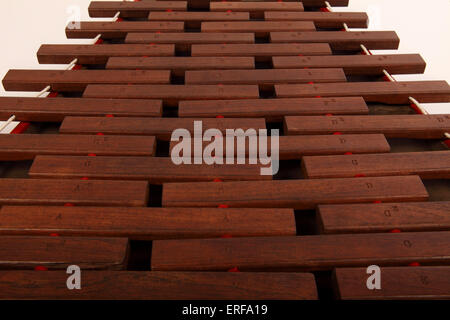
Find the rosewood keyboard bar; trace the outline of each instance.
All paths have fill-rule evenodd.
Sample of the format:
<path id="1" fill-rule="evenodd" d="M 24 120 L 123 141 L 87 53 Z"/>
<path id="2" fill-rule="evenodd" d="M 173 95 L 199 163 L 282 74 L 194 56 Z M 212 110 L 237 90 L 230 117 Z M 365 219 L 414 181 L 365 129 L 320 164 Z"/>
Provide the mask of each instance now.
<path id="1" fill-rule="evenodd" d="M 140 1 L 130 2 L 124 1 L 120 2 L 116 1 L 92 1 L 89 6 L 89 16 L 97 18 L 110 17 L 114 17 L 116 13 L 120 11 L 120 18 L 146 18 L 150 12 L 159 11 L 164 11 L 168 10 L 173 11 L 187 11 L 187 1 Z"/>
<path id="2" fill-rule="evenodd" d="M 370 153 L 384 153 L 390 151 L 390 147 L 384 135 L 378 134 L 360 134 L 358 135 L 350 135 L 340 136 L 334 135 L 288 136 L 283 136 L 279 138 L 280 159 L 284 160 L 295 159 L 299 159 L 304 156 L 311 155 L 319 155 L 344 154 L 349 152 L 361 154 Z"/>
<path id="3" fill-rule="evenodd" d="M 428 200 L 428 194 L 419 176 L 406 176 L 404 177 L 384 177 L 337 179 L 256 181 L 213 183 L 215 182 L 181 183 L 169 183 L 163 185 L 162 205 L 166 207 L 216 207 L 220 205 L 227 205 L 231 207 L 269 207 L 292 208 L 300 210 L 314 209 L 317 204 L 349 203 L 383 201 L 389 202 L 400 201 L 424 201 Z"/>
<path id="4" fill-rule="evenodd" d="M 287 270 L 291 271 L 296 270 L 314 271 L 321 270 L 331 270 L 337 267 L 348 267 L 367 266 L 375 264 L 381 266 L 406 266 L 413 261 L 425 264 L 450 264 L 450 232 L 419 232 L 412 233 L 357 234 L 351 235 L 322 235 L 291 237 L 247 238 L 225 239 L 159 240 L 153 242 L 151 265 L 153 271 L 224 271 L 236 267 L 242 271 Z"/>
<path id="5" fill-rule="evenodd" d="M 112 181 L 92 180 L 88 181 L 82 180 L 71 180 L 17 179 L 0 179 L 0 205 L 56 205 L 60 206 L 68 204 L 90 206 L 124 206 L 141 207 L 147 205 L 148 197 L 148 183 L 145 181 Z"/>
<path id="6" fill-rule="evenodd" d="M 89 85 L 84 92 L 83 97 L 90 98 L 95 98 L 148 99 L 162 99 L 167 106 L 177 106 L 179 101 L 186 100 L 209 100 L 232 99 L 252 99 L 259 98 L 259 90 L 257 85 L 167 85 Z"/>
<path id="7" fill-rule="evenodd" d="M 298 11 L 303 12 L 304 10 L 303 4 L 300 2 L 251 2 L 253 1 L 245 2 L 234 1 L 230 2 L 210 2 L 210 10 L 213 12 L 221 11 L 234 12 L 249 12 L 252 19 L 264 19 L 265 11 L 273 11 L 277 12 L 281 11 L 298 12 Z M 299 19 L 291 19 L 294 20 L 301 20 Z M 312 21 L 310 18 L 308 21 Z"/>
<path id="8" fill-rule="evenodd" d="M 106 63 L 110 57 L 141 57 L 145 56 L 154 57 L 169 57 L 175 55 L 175 44 L 108 44 L 86 45 L 72 45 L 42 45 L 37 53 L 39 63 L 44 64 L 68 64 L 76 58 L 78 63 L 83 65 L 100 64 L 106 64 Z"/>
<path id="9" fill-rule="evenodd" d="M 133 69 L 170 70 L 173 76 L 184 76 L 186 70 L 215 70 L 238 69 L 255 69 L 255 62 L 253 57 L 230 57 L 224 56 L 222 57 L 139 57 L 134 58 L 122 57 L 114 57 L 109 59 L 105 69 Z"/>
<path id="10" fill-rule="evenodd" d="M 191 56 L 202 57 L 218 56 L 255 57 L 255 61 L 271 61 L 272 56 L 290 56 L 297 55 L 316 56 L 314 55 L 322 56 L 331 54 L 331 50 L 329 45 L 324 43 L 312 44 L 296 44 L 258 43 L 254 44 L 250 43 L 246 44 L 228 44 L 196 44 L 192 45 L 191 52 Z"/>
<path id="11" fill-rule="evenodd" d="M 192 10 L 195 9 L 209 9 L 211 4 L 212 3 L 217 2 L 222 0 L 187 0 L 188 5 L 188 9 Z M 316 8 L 320 8 L 324 6 L 324 2 L 321 0 L 304 0 L 300 2 L 304 5 L 302 6 L 313 9 Z M 342 7 L 348 6 L 349 0 L 330 0 L 329 2 L 331 6 L 335 6 Z M 285 2 L 297 2 L 297 0 L 285 0 Z M 246 2 L 243 0 L 232 0 L 238 2 Z M 174 0 L 177 1 L 179 0 Z"/>
<path id="12" fill-rule="evenodd" d="M 341 29 L 345 22 L 349 28 L 368 28 L 369 16 L 364 12 L 279 12 L 271 10 L 267 10 L 264 14 L 264 19 L 267 21 L 313 21 L 317 28 L 336 28 Z"/>
<path id="13" fill-rule="evenodd" d="M 312 8 L 322 8 L 324 4 L 323 4 L 321 0 L 303 0 L 302 2 L 305 7 Z M 327 2 L 334 7 L 344 7 L 348 6 L 349 2 L 349 0 L 332 0 Z M 287 0 L 290 1 L 296 1 L 294 0 Z M 233 0 L 236 1 L 240 1 L 238 0 Z M 217 0 L 212 0 L 215 1 Z"/>
<path id="14" fill-rule="evenodd" d="M 291 116 L 285 117 L 285 131 L 287 135 L 330 134 L 338 132 L 345 134 L 376 133 L 382 133 L 388 137 L 399 138 L 434 139 L 440 139 L 444 137 L 444 134 L 450 130 L 450 115 L 442 114 L 444 115 L 382 115 L 360 116 L 332 116 L 328 117 L 318 116 L 297 117 Z"/>
<path id="15" fill-rule="evenodd" d="M 254 84 L 270 86 L 283 83 L 334 82 L 345 82 L 346 78 L 342 69 L 324 69 L 268 69 L 246 70 L 223 70 L 187 71 L 185 77 L 185 84 L 201 84 L 205 85 L 210 84 Z"/>
<path id="16" fill-rule="evenodd" d="M 3 85 L 6 91 L 42 91 L 47 85 L 51 85 L 52 89 L 56 91 L 77 92 L 83 91 L 89 84 L 165 84 L 170 83 L 170 71 L 166 70 L 9 70 L 3 80 Z"/>
<path id="17" fill-rule="evenodd" d="M 223 21 L 227 22 L 238 21 L 246 21 L 250 20 L 250 14 L 247 12 L 151 12 L 148 17 L 148 20 L 153 21 L 180 21 L 184 22 L 187 29 L 197 29 L 201 27 L 201 23 L 205 21 Z"/>
<path id="18" fill-rule="evenodd" d="M 314 23 L 309 21 L 251 21 L 245 22 L 203 22 L 201 25 L 201 31 L 206 33 L 217 32 L 236 32 L 238 33 L 253 32 L 257 38 L 268 36 L 271 32 L 296 31 L 315 31 Z"/>
<path id="19" fill-rule="evenodd" d="M 304 156 L 311 155 L 327 155 L 344 154 L 349 152 L 357 154 L 374 153 L 384 153 L 390 151 L 390 147 L 384 135 L 378 134 L 362 134 L 358 135 L 344 135 L 346 136 L 330 135 L 302 136 L 279 136 L 279 156 L 280 160 L 287 160 L 300 159 Z M 178 142 L 171 142 L 170 147 L 171 151 Z M 211 142 L 203 142 L 203 148 L 207 146 Z M 248 141 L 247 143 L 245 153 L 248 157 Z M 270 152 L 270 138 L 268 138 L 268 149 Z M 235 147 L 235 156 L 238 151 Z M 226 144 L 223 149 L 226 150 Z"/>
<path id="20" fill-rule="evenodd" d="M 424 73 L 426 64 L 420 55 L 414 54 L 400 54 L 396 55 L 347 55 L 325 56 L 316 57 L 314 56 L 300 56 L 278 57 L 276 56 L 272 58 L 274 68 L 279 69 L 302 68 L 342 68 L 347 75 L 382 75 L 384 69 L 391 74 L 407 74 Z"/>
<path id="21" fill-rule="evenodd" d="M 240 209 L 202 208 L 141 208 L 119 207 L 57 207 L 35 206 L 4 206 L 0 211 L 0 235 L 14 235 L 45 236 L 52 233 L 56 233 L 62 236 L 107 237 L 125 237 L 131 240 L 143 240 L 199 238 L 219 238 L 225 236 L 239 237 L 272 236 L 296 236 L 296 230 L 294 213 L 292 209 Z"/>
<path id="22" fill-rule="evenodd" d="M 108 300 L 208 300 L 316 300 L 318 296 L 314 276 L 309 273 L 259 273 L 168 272 L 128 271 L 89 271 L 83 271 L 83 290 L 68 290 L 66 285 L 67 277 L 66 272 L 0 271 L 0 283 L 3 284 L 0 293 L 0 299 L 48 299 L 52 300 L 63 299 Z M 34 290 L 29 290 L 30 285 Z"/>
<path id="23" fill-rule="evenodd" d="M 94 38 L 99 34 L 102 34 L 102 38 L 105 39 L 124 38 L 129 33 L 146 33 L 151 32 L 155 33 L 160 32 L 184 32 L 184 22 L 165 22 L 143 21 L 124 21 L 119 23 L 115 22 L 94 22 L 88 21 L 86 22 L 79 22 L 79 28 L 74 28 L 66 27 L 66 36 L 71 39 Z"/>
<path id="24" fill-rule="evenodd" d="M 251 44 L 255 42 L 255 37 L 254 33 L 196 33 L 192 32 L 190 33 L 129 33 L 125 39 L 125 43 L 130 44 L 146 44 L 150 43 L 159 44 L 174 44 L 178 52 L 185 53 L 190 51 L 193 44 L 221 44 L 225 43 L 236 44 Z"/>
<path id="25" fill-rule="evenodd" d="M 98 99 L 78 98 L 48 99 L 20 97 L 0 97 L 0 117 L 5 118 L 9 118 L 12 113 L 16 116 L 16 120 L 23 121 L 50 122 L 61 122 L 67 116 L 104 116 L 111 115 L 115 117 L 162 117 L 162 100 L 114 99 Z"/>
<path id="26" fill-rule="evenodd" d="M 85 155 L 112 156 L 153 156 L 156 150 L 156 141 L 155 137 L 149 136 L 121 136 L 117 135 L 113 136 L 85 135 L 29 134 L 22 134 L 18 135 L 0 135 L 0 161 L 12 161 L 33 159 L 37 155 L 66 155 L 81 156 Z"/>
<path id="27" fill-rule="evenodd" d="M 285 84 L 275 86 L 277 97 L 311 97 L 320 96 L 324 97 L 345 96 L 362 96 L 366 102 L 376 102 L 390 104 L 408 104 L 410 96 L 412 96 L 424 103 L 439 102 L 450 102 L 450 85 L 445 81 L 406 81 L 404 82 L 352 82 L 344 83 L 312 84 L 307 85 L 299 84 Z"/>
<path id="28" fill-rule="evenodd" d="M 398 49 L 400 40 L 394 31 L 351 31 L 347 32 L 337 31 L 321 31 L 319 32 L 270 32 L 270 42 L 275 43 L 329 43 L 333 50 L 354 51 L 361 51 L 360 45 L 363 44 L 369 50 L 379 49 L 383 50 Z"/>
<path id="29" fill-rule="evenodd" d="M 362 155 L 340 156 L 303 157 L 303 167 L 304 173 L 307 178 L 333 178 L 354 177 L 355 175 L 372 176 L 385 176 L 418 175 L 423 179 L 450 179 L 450 151 L 431 151 L 427 152 L 418 152 L 400 153 L 380 154 Z"/>
<path id="30" fill-rule="evenodd" d="M 282 121 L 284 116 L 313 115 L 324 115 L 329 113 L 338 115 L 353 114 L 367 115 L 369 111 L 364 99 L 358 97 L 338 98 L 293 98 L 271 99 L 220 100 L 210 101 L 195 100 L 191 101 L 180 101 L 178 117 L 214 117 L 221 115 L 227 118 L 265 117 L 267 121 Z"/>
<path id="31" fill-rule="evenodd" d="M 0 236 L 0 269 L 31 269 L 36 267 L 52 269 L 65 269 L 69 266 L 74 264 L 85 270 L 94 269 L 101 269 L 118 270 L 125 269 L 128 256 L 128 239 L 124 238 L 93 238 L 63 237 L 54 237 L 44 236 L 40 237 L 20 236 Z"/>
<path id="32" fill-rule="evenodd" d="M 334 271 L 334 277 L 337 289 L 337 298 L 344 300 L 401 300 L 450 299 L 450 267 L 446 266 L 430 266 L 428 267 L 390 267 L 380 268 L 383 275 L 383 285 L 380 290 L 367 290 L 366 286 L 362 285 L 362 281 L 367 279 L 366 268 L 339 268 Z"/>
<path id="33" fill-rule="evenodd" d="M 159 184 L 171 182 L 213 181 L 215 179 L 220 179 L 224 181 L 240 181 L 263 180 L 271 180 L 273 176 L 267 175 L 261 175 L 260 170 L 262 166 L 254 164 L 238 165 L 240 164 L 218 165 L 197 164 L 187 165 L 175 165 L 170 157 L 113 157 L 63 156 L 37 156 L 34 161 L 32 166 L 29 171 L 29 177 L 37 178 L 80 179 L 84 177 L 91 179 L 126 180 L 145 180 L 152 184 Z"/>
<path id="34" fill-rule="evenodd" d="M 364 204 L 326 205 L 319 205 L 317 211 L 320 231 L 327 234 L 338 233 L 359 233 L 382 232 L 388 232 L 395 229 L 408 232 L 431 231 L 450 231 L 450 201 L 440 201 L 438 202 L 415 202 Z"/>
<path id="35" fill-rule="evenodd" d="M 195 119 L 187 118 L 113 118 L 88 117 L 66 117 L 61 126 L 59 132 L 66 134 L 95 134 L 100 132 L 104 134 L 121 135 L 146 135 L 155 136 L 159 139 L 166 140 L 170 140 L 173 131 L 180 128 L 183 128 L 194 134 L 194 121 L 202 121 L 202 126 L 203 132 L 211 128 L 217 129 L 224 133 L 228 129 L 234 128 L 246 130 L 249 129 L 265 129 L 266 127 L 264 119 L 251 118 L 243 119 L 223 119 L 199 118 Z"/>

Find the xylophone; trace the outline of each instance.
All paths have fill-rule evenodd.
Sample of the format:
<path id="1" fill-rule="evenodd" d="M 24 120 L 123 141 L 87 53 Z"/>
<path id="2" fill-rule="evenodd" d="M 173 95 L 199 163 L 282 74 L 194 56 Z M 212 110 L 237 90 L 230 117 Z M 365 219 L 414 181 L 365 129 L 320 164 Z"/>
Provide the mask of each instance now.
<path id="1" fill-rule="evenodd" d="M 353 299 L 450 299 L 450 114 L 427 115 L 420 102 L 450 102 L 450 86 L 444 81 L 395 81 L 391 74 L 423 73 L 426 64 L 419 54 L 372 54 L 369 50 L 398 49 L 399 39 L 394 31 L 352 31 L 348 28 L 368 28 L 368 15 L 362 12 L 333 12 L 332 6 L 346 6 L 349 0 L 257 1 L 219 1 L 210 0 L 140 1 L 93 1 L 89 8 L 90 17 L 113 20 L 73 22 L 65 29 L 68 39 L 93 38 L 93 45 L 65 44 L 43 44 L 37 53 L 40 64 L 69 64 L 67 70 L 10 70 L 2 81 L 6 91 L 39 91 L 38 97 L 0 97 L 0 115 L 3 121 L 13 116 L 22 124 L 13 134 L 0 134 L 0 299 L 308 300 Z M 178 145 L 171 137 L 179 127 L 193 135 L 196 122 L 202 121 L 202 131 L 214 130 L 219 145 L 224 146 L 218 136 L 230 129 L 252 130 L 279 129 L 279 169 L 276 175 L 261 175 L 262 163 L 205 164 L 194 154 L 182 154 L 191 163 L 175 164 L 170 156 Z M 380 266 L 382 289 L 367 288 L 368 266 Z M 81 289 L 67 288 L 67 267 L 81 268 Z M 268 137 L 269 154 L 274 154 L 273 135 Z M 193 139 L 192 149 L 210 144 Z M 231 158 L 237 158 L 242 150 L 231 149 Z M 249 151 L 240 154 L 249 161 Z"/>

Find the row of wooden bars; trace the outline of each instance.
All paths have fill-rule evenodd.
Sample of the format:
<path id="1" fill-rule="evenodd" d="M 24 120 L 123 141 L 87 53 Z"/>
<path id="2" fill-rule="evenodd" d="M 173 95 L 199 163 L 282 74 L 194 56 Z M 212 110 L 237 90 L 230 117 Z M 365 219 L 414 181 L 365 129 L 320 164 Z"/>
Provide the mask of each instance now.
<path id="1" fill-rule="evenodd" d="M 3 121 L 11 117 L 31 125 L 23 134 L 0 135 L 0 206 L 0 299 L 270 299 L 291 300 L 340 299 L 450 299 L 450 153 L 446 136 L 450 130 L 450 114 L 418 114 L 410 107 L 411 97 L 422 103 L 450 102 L 450 87 L 446 81 L 385 81 L 385 75 L 424 73 L 426 64 L 419 54 L 364 54 L 371 50 L 398 49 L 399 39 L 394 31 L 353 31 L 347 28 L 368 28 L 368 15 L 362 12 L 331 12 L 327 6 L 348 6 L 348 0 L 258 1 L 141 1 L 93 1 L 88 9 L 92 18 L 119 18 L 112 21 L 71 22 L 65 31 L 69 39 L 95 39 L 95 44 L 43 44 L 37 53 L 40 64 L 77 64 L 69 70 L 10 70 L 2 81 L 6 91 L 50 91 L 47 97 L 0 97 L 0 116 Z M 169 155 L 176 143 L 170 140 L 174 129 L 183 128 L 193 131 L 195 121 L 202 121 L 204 131 L 215 128 L 225 133 L 227 129 L 279 129 L 280 171 L 274 176 L 260 175 L 261 164 L 174 164 Z M 82 290 L 68 290 L 66 267 L 77 264 L 82 270 Z M 366 288 L 367 266 L 381 266 L 382 287 L 379 291 Z"/>

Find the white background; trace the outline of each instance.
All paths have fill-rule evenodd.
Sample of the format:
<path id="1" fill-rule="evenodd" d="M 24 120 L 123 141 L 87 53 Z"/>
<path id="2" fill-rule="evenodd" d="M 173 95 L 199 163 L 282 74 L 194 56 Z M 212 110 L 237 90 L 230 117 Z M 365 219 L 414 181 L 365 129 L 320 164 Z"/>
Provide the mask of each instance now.
<path id="1" fill-rule="evenodd" d="M 350 0 L 350 6 L 341 8 L 334 7 L 334 11 L 363 11 L 368 13 L 370 18 L 369 30 L 394 30 L 398 33 L 401 40 L 400 49 L 395 51 L 373 51 L 374 54 L 385 52 L 410 53 L 420 53 L 427 63 L 427 69 L 424 75 L 414 75 L 394 76 L 399 80 L 446 80 L 450 83 L 450 0 Z M 19 68 L 64 69 L 63 65 L 39 65 L 36 58 L 36 52 L 41 44 L 62 43 L 91 43 L 93 40 L 68 40 L 65 36 L 65 27 L 74 11 L 69 10 L 78 7 L 81 19 L 86 20 L 90 19 L 87 12 L 88 7 L 91 0 L 0 0 L 0 23 L 1 37 L 0 64 L 0 80 L 9 69 Z M 433 113 L 450 113 L 450 104 L 428 104 L 427 109 Z M 1 85 L 0 95 L 16 96 L 21 95 L 34 95 L 29 93 L 5 92 Z"/>

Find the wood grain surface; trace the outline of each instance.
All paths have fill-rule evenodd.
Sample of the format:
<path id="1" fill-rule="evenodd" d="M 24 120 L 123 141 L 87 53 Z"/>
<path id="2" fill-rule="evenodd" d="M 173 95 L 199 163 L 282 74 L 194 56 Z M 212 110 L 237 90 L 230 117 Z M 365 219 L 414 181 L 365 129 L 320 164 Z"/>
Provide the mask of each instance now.
<path id="1" fill-rule="evenodd" d="M 117 38 L 122 39 L 129 33 L 168 32 L 184 32 L 184 22 L 165 22 L 143 21 L 132 21 L 112 22 L 82 21 L 78 23 L 80 28 L 72 28 L 73 23 L 66 28 L 66 34 L 67 38 L 71 39 L 94 38 L 99 34 L 101 34 L 103 39 L 113 39 Z"/>
<path id="2" fill-rule="evenodd" d="M 353 114 L 368 114 L 369 110 L 364 100 L 360 97 L 356 97 L 338 98 L 293 98 L 271 99 L 220 100 L 210 101 L 180 101 L 178 117 L 214 117 L 221 115 L 227 118 L 232 118 L 263 117 L 269 121 L 282 121 L 284 116 L 305 115 L 324 115 L 329 113 L 338 115 Z"/>
<path id="3" fill-rule="evenodd" d="M 43 44 L 38 50 L 37 55 L 39 63 L 44 64 L 67 64 L 76 59 L 79 64 L 87 65 L 92 64 L 105 64 L 109 57 L 140 57 L 147 56 L 152 57 L 154 56 L 159 57 L 174 56 L 175 52 L 175 44 L 99 44 L 95 45 L 59 44 Z"/>
<path id="4" fill-rule="evenodd" d="M 413 74 L 424 73 L 426 64 L 420 55 L 416 54 L 397 54 L 395 55 L 346 55 L 324 56 L 317 57 L 315 56 L 297 56 L 275 57 L 272 58 L 274 68 L 280 69 L 303 68 L 342 68 L 347 75 L 382 75 L 384 69 L 391 74 Z"/>
<path id="5" fill-rule="evenodd" d="M 305 273 L 234 273 L 168 272 L 128 271 L 83 271 L 83 282 L 81 290 L 67 290 L 66 282 L 67 276 L 66 272 L 0 271 L 0 299 L 41 299 L 110 300 L 313 300 L 318 298 L 316 286 L 313 274 Z"/>
<path id="6" fill-rule="evenodd" d="M 155 136 L 159 139 L 170 140 L 173 132 L 177 129 L 187 129 L 193 136 L 194 132 L 194 126 L 196 121 L 201 122 L 202 126 L 202 133 L 209 129 L 215 129 L 220 130 L 223 134 L 228 129 L 241 129 L 245 131 L 248 129 L 266 129 L 265 120 L 260 118 L 232 119 L 195 118 L 127 118 L 123 117 L 119 118 L 79 117 L 66 117 L 60 128 L 60 133 L 69 134 L 95 134 L 99 132 L 106 134 L 119 135 L 146 135 Z"/>
<path id="7" fill-rule="evenodd" d="M 446 266 L 437 266 L 429 267 L 425 266 L 423 267 L 391 267 L 381 268 L 382 279 L 382 286 L 380 290 L 368 290 L 366 285 L 367 275 L 365 268 L 340 268 L 335 270 L 334 276 L 338 293 L 338 298 L 345 300 L 407 300 L 450 299 L 450 267 Z"/>
<path id="8" fill-rule="evenodd" d="M 53 91 L 83 92 L 89 84 L 166 84 L 170 83 L 170 70 L 9 70 L 3 80 L 3 85 L 6 91 L 40 91 L 50 85 Z"/>
<path id="9" fill-rule="evenodd" d="M 323 97 L 346 96 L 362 96 L 368 102 L 377 102 L 389 104 L 409 104 L 409 97 L 412 96 L 424 103 L 429 102 L 450 102 L 450 85 L 445 81 L 406 81 L 404 82 L 358 82 L 319 84 L 280 84 L 275 87 L 276 93 L 278 97 L 314 97 L 319 96 Z"/>
<path id="10" fill-rule="evenodd" d="M 120 11 L 120 18 L 146 18 L 150 12 L 157 11 L 164 11 L 168 10 L 175 11 L 187 11 L 187 1 L 163 1 L 165 2 L 147 1 L 121 2 L 113 1 L 92 1 L 89 6 L 89 16 L 97 18 L 104 17 L 114 17 L 116 13 Z"/>
<path id="11" fill-rule="evenodd" d="M 424 201 L 428 199 L 428 194 L 422 182 L 418 176 L 406 176 L 404 177 L 385 177 L 337 179 L 290 180 L 231 182 L 216 183 L 212 182 L 184 183 L 169 183 L 163 185 L 163 192 L 162 205 L 168 207 L 216 207 L 220 205 L 227 205 L 231 207 L 280 207 L 300 209 L 313 209 L 319 204 L 350 203 L 360 203 L 378 201 L 394 202 L 399 201 Z"/>
<path id="12" fill-rule="evenodd" d="M 156 141 L 155 137 L 149 136 L 144 137 L 114 136 L 90 135 L 64 135 L 48 134 L 44 135 L 32 134 L 21 134 L 19 135 L 0 135 L 0 160 L 5 161 L 27 160 L 32 159 L 37 155 L 87 155 L 89 154 L 101 156 L 151 156 L 155 154 L 156 148 Z"/>
<path id="13" fill-rule="evenodd" d="M 142 208 L 120 207 L 58 207 L 36 206 L 3 206 L 0 212 L 0 235 L 19 235 L 42 236 L 56 233 L 62 236 L 103 237 L 124 237 L 134 240 L 142 240 L 200 238 L 218 238 L 226 236 L 239 237 L 270 236 L 296 236 L 296 229 L 294 213 L 292 209 L 233 209 L 211 208 Z"/>
<path id="14" fill-rule="evenodd" d="M 354 233 L 387 232 L 396 229 L 403 231 L 435 231 L 450 230 L 450 201 L 441 201 L 439 202 L 389 203 L 371 204 L 329 205 L 319 205 L 317 210 L 320 219 L 319 226 L 324 233 Z"/>
<path id="15" fill-rule="evenodd" d="M 148 197 L 148 182 L 142 181 L 131 181 L 77 180 L 66 180 L 52 179 L 48 180 L 42 179 L 0 179 L 0 205 L 65 205 L 69 204 L 73 205 L 92 206 L 124 206 L 141 207 L 147 205 Z"/>
<path id="16" fill-rule="evenodd" d="M 291 135 L 296 134 L 300 135 L 317 134 L 331 134 L 337 132 L 345 134 L 378 133 L 383 133 L 386 137 L 405 138 L 430 139 L 439 139 L 444 137 L 444 133 L 450 131 L 450 115 L 445 114 L 441 115 L 436 114 L 432 115 L 383 115 L 357 116 L 331 116 L 327 117 L 321 116 L 311 116 L 303 117 L 299 116 L 285 117 L 285 130 L 286 134 Z"/>
<path id="17" fill-rule="evenodd" d="M 430 151 L 428 152 L 390 153 L 382 154 L 359 155 L 341 156 L 326 156 L 304 157 L 302 165 L 306 178 L 333 178 L 354 177 L 355 175 L 374 176 L 418 175 L 423 179 L 450 179 L 450 151 Z"/>
<path id="18" fill-rule="evenodd" d="M 336 28 L 340 29 L 343 27 L 343 23 L 346 23 L 349 28 L 368 28 L 369 19 L 368 15 L 364 12 L 289 12 L 279 12 L 271 10 L 266 10 L 264 17 L 266 21 L 313 21 L 317 28 Z"/>
<path id="19" fill-rule="evenodd" d="M 35 267 L 40 266 L 52 269 L 65 269 L 71 265 L 77 265 L 84 270 L 89 269 L 100 269 L 121 270 L 126 267 L 128 256 L 128 239 L 124 238 L 90 238 L 68 237 L 56 237 L 44 236 L 40 237 L 22 236 L 0 236 L 0 269 L 31 269 Z"/>
<path id="20" fill-rule="evenodd" d="M 144 100 L 110 99 L 67 98 L 57 99 L 48 99 L 25 97 L 0 97 L 0 117 L 8 118 L 13 114 L 16 116 L 16 120 L 23 121 L 46 122 L 62 122 L 66 116 L 97 116 L 101 117 L 109 115 L 117 117 L 162 117 L 162 100 L 152 100 L 148 99 Z"/>
<path id="21" fill-rule="evenodd" d="M 372 50 L 378 49 L 385 50 L 389 50 L 398 49 L 400 39 L 394 31 L 350 31 L 346 32 L 338 31 L 302 32 L 274 32 L 275 30 L 270 31 L 270 39 L 272 43 L 329 43 L 333 50 L 354 51 L 361 51 L 360 45 L 363 44 L 367 49 Z"/>
<path id="22" fill-rule="evenodd" d="M 33 178 L 45 178 L 78 179 L 85 177 L 92 179 L 123 180 L 145 180 L 152 184 L 159 184 L 171 182 L 212 181 L 216 179 L 228 181 L 271 180 L 273 176 L 265 175 L 261 175 L 262 164 L 216 164 L 212 165 L 206 164 L 184 164 L 176 165 L 170 157 L 91 157 L 83 156 L 79 157 L 69 156 L 37 156 L 34 161 L 32 166 L 29 171 L 29 176 Z"/>
<path id="23" fill-rule="evenodd" d="M 274 237 L 222 239 L 164 240 L 158 240 L 153 242 L 151 265 L 153 271 L 223 271 L 236 267 L 241 271 L 254 270 L 262 271 L 267 270 L 329 270 L 339 267 L 366 267 L 375 264 L 381 266 L 407 266 L 410 262 L 442 264 L 448 264 L 450 259 L 450 232 L 418 232 L 416 233 L 393 233 L 338 235 L 329 235 L 289 237 Z"/>

